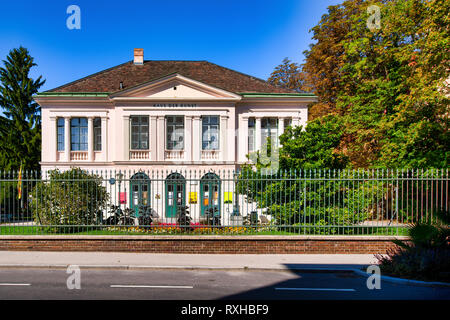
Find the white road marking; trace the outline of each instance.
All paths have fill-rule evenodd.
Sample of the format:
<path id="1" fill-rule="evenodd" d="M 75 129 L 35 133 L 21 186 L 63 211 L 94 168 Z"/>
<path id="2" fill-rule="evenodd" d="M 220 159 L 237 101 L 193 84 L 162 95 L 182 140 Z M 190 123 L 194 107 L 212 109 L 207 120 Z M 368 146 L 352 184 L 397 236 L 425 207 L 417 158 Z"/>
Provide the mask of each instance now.
<path id="1" fill-rule="evenodd" d="M 275 288 L 275 290 L 283 290 L 302 291 L 338 291 L 349 292 L 353 292 L 357 290 L 353 289 L 347 289 L 329 288 L 288 288 L 278 287 L 280 288 Z"/>
<path id="2" fill-rule="evenodd" d="M 182 289 L 193 289 L 193 286 L 171 286 L 145 285 L 112 285 L 109 287 L 116 288 L 165 288 Z"/>
<path id="3" fill-rule="evenodd" d="M 32 284 L 26 283 L 0 283 L 0 286 L 29 286 Z"/>

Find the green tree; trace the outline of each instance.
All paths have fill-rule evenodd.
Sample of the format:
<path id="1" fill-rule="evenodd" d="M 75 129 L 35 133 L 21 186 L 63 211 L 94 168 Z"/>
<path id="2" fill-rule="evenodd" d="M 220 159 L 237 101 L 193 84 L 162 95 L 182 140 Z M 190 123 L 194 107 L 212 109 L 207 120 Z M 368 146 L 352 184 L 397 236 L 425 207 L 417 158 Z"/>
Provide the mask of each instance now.
<path id="1" fill-rule="evenodd" d="M 283 59 L 282 64 L 278 65 L 274 70 L 268 79 L 268 82 L 276 86 L 301 92 L 308 91 L 304 84 L 303 74 L 300 65 L 290 60 L 287 57 Z"/>
<path id="2" fill-rule="evenodd" d="M 250 202 L 254 202 L 272 216 L 279 229 L 308 233 L 332 234 L 357 232 L 358 228 L 354 229 L 343 229 L 338 226 L 350 225 L 356 221 L 363 221 L 369 217 L 372 201 L 377 190 L 377 182 L 370 182 L 366 175 L 355 172 L 344 170 L 348 162 L 344 155 L 336 151 L 342 135 L 341 118 L 330 115 L 309 122 L 305 129 L 301 127 L 288 127 L 285 133 L 280 136 L 280 142 L 282 146 L 279 150 L 279 170 L 275 171 L 266 170 L 266 166 L 259 161 L 243 166 L 238 181 L 238 190 L 240 194 L 244 194 Z M 348 183 L 348 179 L 359 179 L 360 183 L 352 184 Z M 333 201 L 324 201 L 324 199 L 333 199 Z"/>
<path id="3" fill-rule="evenodd" d="M 3 110 L 4 116 L 0 116 L 0 149 L 1 151 L 0 164 L 4 170 L 17 169 L 23 164 L 24 169 L 34 170 L 39 168 L 41 144 L 40 106 L 34 102 L 32 97 L 45 82 L 40 75 L 35 81 L 29 75 L 31 68 L 36 64 L 26 48 L 20 47 L 21 48 L 11 50 L 6 58 L 3 62 L 4 66 L 0 68 L 0 106 Z"/>
<path id="4" fill-rule="evenodd" d="M 71 232 L 83 230 L 84 229 L 76 226 L 86 226 L 99 224 L 103 217 L 103 211 L 105 211 L 109 196 L 106 189 L 102 184 L 102 177 L 87 172 L 77 167 L 67 171 L 61 172 L 58 170 L 49 171 L 49 179 L 38 183 L 30 194 L 33 214 L 36 223 L 47 228 L 47 232 Z"/>
<path id="5" fill-rule="evenodd" d="M 437 46 L 433 51 L 437 56 L 433 60 L 424 58 L 433 24 L 425 22 L 429 19 L 436 20 L 437 14 L 433 7 L 446 7 L 448 12 L 449 5 L 442 1 L 428 0 L 392 0 L 375 3 L 381 8 L 382 27 L 378 30 L 369 30 L 366 25 L 368 15 L 367 11 L 356 12 L 348 18 L 352 23 L 349 40 L 343 44 L 344 49 L 342 70 L 345 76 L 341 79 L 346 86 L 337 94 L 337 108 L 344 111 L 345 123 L 347 139 L 342 141 L 347 153 L 355 166 L 362 167 L 376 166 L 381 167 L 445 167 L 448 163 L 448 118 L 443 117 L 448 101 L 439 89 L 439 83 L 448 77 L 448 47 L 448 37 L 441 33 L 435 37 L 441 39 L 427 48 Z M 417 70 L 418 61 L 423 69 Z M 447 72 L 435 72 L 443 69 L 447 68 Z"/>
<path id="6" fill-rule="evenodd" d="M 305 63 L 301 66 L 304 73 L 305 85 L 313 89 L 314 93 L 318 96 L 318 102 L 312 106 L 309 111 L 310 118 L 315 118 L 329 114 L 339 113 L 336 107 L 337 98 L 342 89 L 348 84 L 343 81 L 344 73 L 343 67 L 344 63 L 343 58 L 345 51 L 344 44 L 351 39 L 352 21 L 348 18 L 354 13 L 366 9 L 363 5 L 364 0 L 350 0 L 338 5 L 328 6 L 328 12 L 322 16 L 318 24 L 311 29 L 313 42 L 310 46 L 309 49 L 303 52 L 305 56 Z"/>
<path id="7" fill-rule="evenodd" d="M 337 114 L 343 118 L 343 134 L 339 149 L 348 156 L 354 167 L 448 167 L 450 150 L 448 81 L 450 70 L 450 39 L 448 32 L 450 4 L 444 0 L 347 0 L 341 4 L 329 7 L 327 12 L 312 30 L 315 42 L 305 53 L 306 59 L 303 69 L 306 83 L 313 87 L 320 101 L 310 109 L 312 114 Z M 369 15 L 367 9 L 369 5 L 377 5 L 381 11 L 381 29 L 371 31 L 367 26 Z"/>
<path id="8" fill-rule="evenodd" d="M 340 142 L 343 134 L 341 121 L 339 117 L 329 115 L 309 122 L 304 131 L 302 126 L 294 127 L 288 127 L 284 133 L 280 137 L 280 143 L 283 147 L 279 150 L 279 157 L 280 167 L 282 170 L 323 169 L 342 169 L 346 167 L 348 162 L 346 157 L 337 151 Z"/>

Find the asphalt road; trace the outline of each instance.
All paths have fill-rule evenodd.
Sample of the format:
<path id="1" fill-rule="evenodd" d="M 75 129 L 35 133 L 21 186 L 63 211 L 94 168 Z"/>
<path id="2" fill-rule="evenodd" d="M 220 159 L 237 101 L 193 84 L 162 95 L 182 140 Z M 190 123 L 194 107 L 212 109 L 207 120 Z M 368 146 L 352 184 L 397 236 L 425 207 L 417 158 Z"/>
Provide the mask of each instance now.
<path id="1" fill-rule="evenodd" d="M 175 300 L 215 300 L 219 299 L 232 300 L 262 300 L 266 299 L 275 300 L 348 300 L 362 299 L 373 300 L 409 300 L 413 299 L 426 300 L 450 299 L 450 287 L 431 287 L 415 286 L 381 281 L 381 289 L 368 290 L 365 277 L 349 272 L 325 273 L 311 273 L 283 271 L 220 271 L 182 270 L 109 270 L 81 269 L 79 282 L 75 281 L 74 273 L 68 273 L 63 269 L 25 269 L 0 269 L 0 300 L 19 299 L 126 299 Z M 79 283 L 81 289 L 68 289 L 67 282 L 70 276 L 69 283 L 73 288 Z"/>

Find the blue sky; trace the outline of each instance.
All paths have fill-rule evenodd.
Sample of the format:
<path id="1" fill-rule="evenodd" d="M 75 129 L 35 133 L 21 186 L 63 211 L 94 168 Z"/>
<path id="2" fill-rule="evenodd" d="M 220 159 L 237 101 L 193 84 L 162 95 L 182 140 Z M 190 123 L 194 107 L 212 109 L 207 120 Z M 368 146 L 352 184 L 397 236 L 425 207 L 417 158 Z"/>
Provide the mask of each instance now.
<path id="1" fill-rule="evenodd" d="M 16 0 L 3 2 L 0 14 L 0 60 L 4 60 L 10 49 L 20 46 L 27 47 L 38 65 L 31 76 L 42 75 L 47 81 L 41 92 L 133 59 L 133 48 L 144 48 L 144 58 L 148 60 L 207 60 L 232 69 L 266 79 L 285 56 L 301 64 L 304 58 L 302 53 L 312 41 L 309 31 L 318 22 L 328 6 L 343 2 L 339 0 L 315 0 L 279 1 L 251 0 L 229 1 L 217 0 L 165 1 L 139 0 L 105 1 L 101 0 L 41 1 Z M 74 4 L 81 8 L 81 30 L 70 30 L 66 27 L 67 7 Z"/>

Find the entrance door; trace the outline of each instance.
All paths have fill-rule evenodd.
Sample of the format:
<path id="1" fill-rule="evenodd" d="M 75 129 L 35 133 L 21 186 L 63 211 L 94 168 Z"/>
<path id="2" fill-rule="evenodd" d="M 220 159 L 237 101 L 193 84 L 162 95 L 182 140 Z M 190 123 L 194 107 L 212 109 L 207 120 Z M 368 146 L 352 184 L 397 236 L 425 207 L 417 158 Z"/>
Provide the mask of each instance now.
<path id="1" fill-rule="evenodd" d="M 207 212 L 213 212 L 215 216 L 220 216 L 220 195 L 221 197 L 220 179 L 215 173 L 209 173 L 202 177 L 200 182 L 201 202 L 201 215 L 203 216 Z"/>
<path id="2" fill-rule="evenodd" d="M 146 174 L 142 173 L 137 173 L 130 179 L 131 201 L 131 208 L 136 216 L 139 216 L 139 208 L 146 206 L 150 206 L 150 180 Z"/>
<path id="3" fill-rule="evenodd" d="M 176 216 L 178 208 L 186 205 L 185 193 L 186 187 L 185 189 L 186 183 L 185 178 L 181 174 L 177 173 L 171 173 L 166 179 L 166 205 L 165 216 L 169 218 L 177 217 Z"/>

